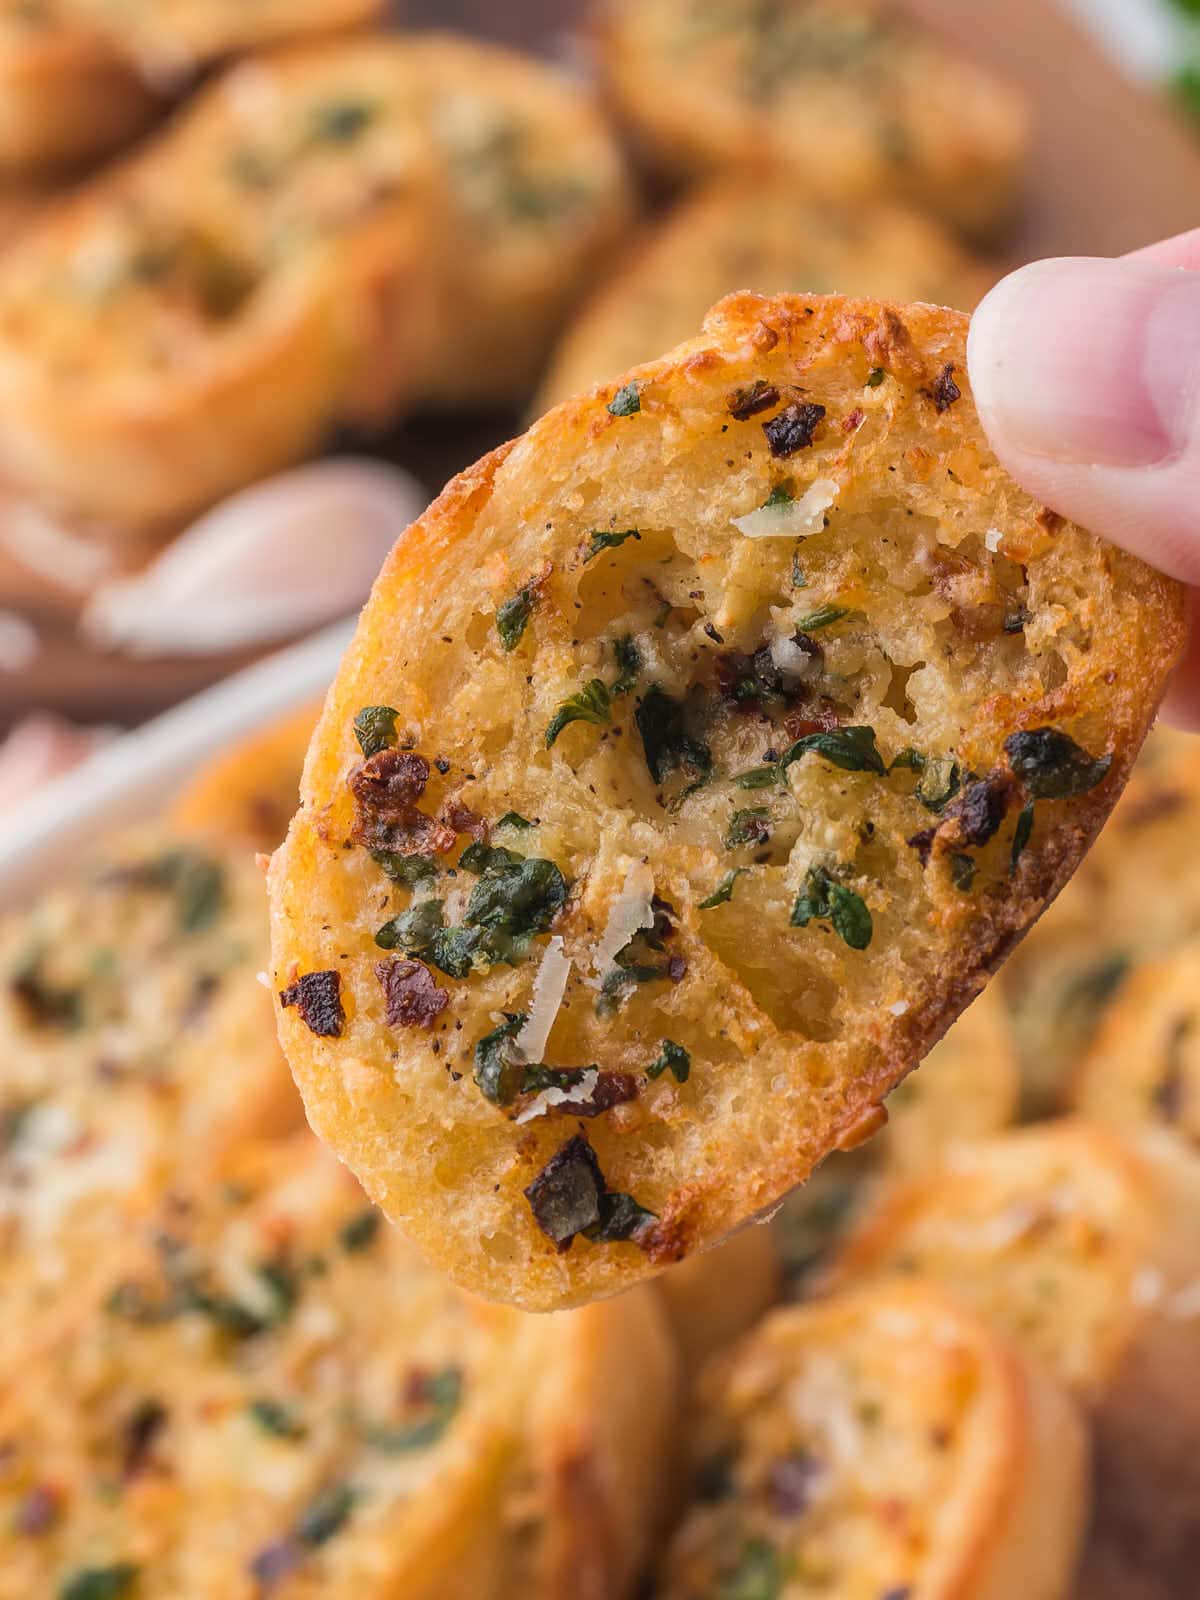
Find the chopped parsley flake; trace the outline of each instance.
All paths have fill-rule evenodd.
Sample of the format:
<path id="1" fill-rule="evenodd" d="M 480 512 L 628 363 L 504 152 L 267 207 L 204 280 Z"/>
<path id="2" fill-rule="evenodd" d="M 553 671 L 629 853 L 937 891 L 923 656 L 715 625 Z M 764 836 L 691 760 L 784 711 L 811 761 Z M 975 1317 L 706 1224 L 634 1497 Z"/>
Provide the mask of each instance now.
<path id="1" fill-rule="evenodd" d="M 421 854 L 408 856 L 389 851 L 379 850 L 371 852 L 371 857 L 383 870 L 388 878 L 406 888 L 415 889 L 433 881 L 437 875 L 437 864 L 434 856 Z"/>
<path id="2" fill-rule="evenodd" d="M 385 749 L 394 746 L 397 736 L 396 732 L 397 710 L 387 705 L 371 705 L 362 708 L 354 718 L 354 731 L 363 756 L 368 759 Z"/>
<path id="3" fill-rule="evenodd" d="M 712 773 L 713 759 L 708 745 L 688 732 L 684 705 L 668 696 L 660 687 L 651 685 L 635 711 L 635 722 L 642 740 L 646 762 L 652 780 L 659 785 L 674 771 L 683 770 L 699 783 L 705 781 Z"/>
<path id="4" fill-rule="evenodd" d="M 537 824 L 527 819 L 515 811 L 509 811 L 500 817 L 496 824 L 497 828 L 512 828 L 522 831 L 532 830 Z"/>
<path id="5" fill-rule="evenodd" d="M 1022 809 L 1018 817 L 1011 850 L 1010 871 L 1015 872 L 1020 859 L 1029 843 L 1032 834 L 1034 822 L 1034 803 L 1031 799 Z"/>
<path id="6" fill-rule="evenodd" d="M 349 1518 L 357 1499 L 355 1491 L 348 1484 L 338 1484 L 327 1489 L 314 1500 L 302 1514 L 296 1523 L 295 1536 L 307 1546 L 316 1547 L 325 1544 L 339 1532 Z"/>
<path id="7" fill-rule="evenodd" d="M 643 665 L 641 654 L 632 636 L 625 635 L 615 639 L 613 647 L 619 674 L 611 687 L 613 696 L 621 696 L 627 693 L 634 687 Z"/>
<path id="8" fill-rule="evenodd" d="M 138 1566 L 126 1561 L 112 1565 L 81 1569 L 63 1583 L 58 1590 L 59 1600 L 123 1600 L 133 1593 L 133 1587 L 140 1570 Z"/>
<path id="9" fill-rule="evenodd" d="M 377 1236 L 381 1225 L 381 1214 L 373 1208 L 368 1208 L 346 1222 L 339 1231 L 339 1241 L 343 1249 L 349 1253 L 357 1253 L 366 1250 L 373 1242 Z"/>
<path id="10" fill-rule="evenodd" d="M 636 528 L 618 532 L 599 530 L 593 530 L 590 535 L 589 544 L 584 559 L 585 563 L 589 562 L 604 550 L 618 548 L 631 538 L 640 541 L 641 537 L 640 531 Z"/>
<path id="11" fill-rule="evenodd" d="M 640 388 L 636 381 L 631 381 L 617 391 L 606 407 L 611 416 L 623 418 L 639 413 L 641 409 Z"/>
<path id="12" fill-rule="evenodd" d="M 269 1398 L 260 1398 L 251 1401 L 247 1408 L 248 1412 L 263 1431 L 275 1437 L 288 1440 L 297 1440 L 304 1437 L 306 1431 L 293 1408 Z"/>
<path id="13" fill-rule="evenodd" d="M 690 1053 L 682 1046 L 672 1040 L 664 1039 L 659 1055 L 646 1070 L 647 1078 L 656 1079 L 669 1070 L 679 1084 L 686 1082 L 690 1073 L 691 1061 Z"/>
<path id="14" fill-rule="evenodd" d="M 439 1441 L 445 1433 L 460 1405 L 462 1389 L 462 1373 L 451 1366 L 424 1378 L 422 1396 L 429 1414 L 400 1427 L 373 1427 L 366 1431 L 368 1443 L 387 1454 L 402 1454 L 429 1447 Z"/>
<path id="15" fill-rule="evenodd" d="M 366 103 L 353 101 L 340 101 L 316 108 L 313 119 L 312 130 L 314 139 L 323 142 L 345 144 L 355 141 L 367 128 L 375 116 L 375 109 Z"/>
<path id="16" fill-rule="evenodd" d="M 750 844 L 757 845 L 767 844 L 771 835 L 770 810 L 766 807 L 752 807 L 736 810 L 733 814 L 724 841 L 726 848 L 733 849 Z"/>
<path id="17" fill-rule="evenodd" d="M 526 585 L 513 596 L 501 604 L 496 611 L 496 625 L 503 649 L 507 652 L 514 650 L 521 640 L 533 610 L 540 596 L 537 584 L 531 583 Z"/>
<path id="18" fill-rule="evenodd" d="M 563 730 L 572 723 L 582 721 L 601 726 L 607 724 L 611 718 L 611 693 L 607 685 L 600 679 L 594 677 L 580 691 L 563 702 L 548 725 L 545 736 L 545 748 L 551 748 Z"/>
<path id="19" fill-rule="evenodd" d="M 825 868 L 817 866 L 809 869 L 802 889 L 795 903 L 790 920 L 793 926 L 807 927 L 811 920 L 827 920 L 844 943 L 852 949 L 861 951 L 869 947 L 873 934 L 873 921 L 868 907 L 860 896 L 834 878 Z"/>
<path id="20" fill-rule="evenodd" d="M 1013 771 L 1024 783 L 1033 799 L 1056 799 L 1076 796 L 1089 791 L 1100 783 L 1109 771 L 1112 758 L 1109 754 L 1095 759 L 1065 733 L 1052 727 L 1013 733 L 1005 740 L 1004 747 Z"/>
<path id="21" fill-rule="evenodd" d="M 849 608 L 831 604 L 826 604 L 804 615 L 797 620 L 796 626 L 799 631 L 810 633 L 829 626 L 849 615 Z"/>
<path id="22" fill-rule="evenodd" d="M 716 889 L 705 899 L 699 903 L 698 909 L 703 910 L 713 909 L 732 900 L 734 887 L 738 878 L 749 869 L 742 867 L 738 867 L 726 872 L 722 877 Z"/>

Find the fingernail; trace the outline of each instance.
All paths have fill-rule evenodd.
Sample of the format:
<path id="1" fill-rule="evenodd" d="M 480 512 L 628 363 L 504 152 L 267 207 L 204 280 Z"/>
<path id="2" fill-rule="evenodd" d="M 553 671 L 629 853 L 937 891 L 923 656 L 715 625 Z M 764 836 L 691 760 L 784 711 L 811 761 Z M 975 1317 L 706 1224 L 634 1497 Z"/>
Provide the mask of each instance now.
<path id="1" fill-rule="evenodd" d="M 1161 463 L 1179 452 L 1188 440 L 1200 371 L 1200 275 L 1138 262 L 1087 258 L 1043 261 L 1008 276 L 988 295 L 973 318 L 968 349 L 972 388 L 984 425 L 996 448 L 1077 464 L 1134 467 Z"/>

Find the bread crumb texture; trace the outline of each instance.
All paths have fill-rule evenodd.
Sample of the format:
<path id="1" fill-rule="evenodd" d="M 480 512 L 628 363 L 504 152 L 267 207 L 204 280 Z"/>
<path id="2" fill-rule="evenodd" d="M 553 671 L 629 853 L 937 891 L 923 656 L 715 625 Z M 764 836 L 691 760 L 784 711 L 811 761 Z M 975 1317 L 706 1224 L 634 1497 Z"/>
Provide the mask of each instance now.
<path id="1" fill-rule="evenodd" d="M 306 766 L 302 808 L 272 869 L 274 979 L 285 1046 L 313 1125 L 438 1264 L 483 1294 L 545 1309 L 619 1290 L 774 1206 L 838 1143 L 851 1143 L 1067 879 L 1120 791 L 1184 638 L 1180 587 L 1033 502 L 1002 474 L 979 429 L 965 370 L 966 316 L 933 308 L 815 297 L 734 295 L 713 309 L 699 338 L 550 415 L 454 482 L 393 550 L 331 692 Z"/>

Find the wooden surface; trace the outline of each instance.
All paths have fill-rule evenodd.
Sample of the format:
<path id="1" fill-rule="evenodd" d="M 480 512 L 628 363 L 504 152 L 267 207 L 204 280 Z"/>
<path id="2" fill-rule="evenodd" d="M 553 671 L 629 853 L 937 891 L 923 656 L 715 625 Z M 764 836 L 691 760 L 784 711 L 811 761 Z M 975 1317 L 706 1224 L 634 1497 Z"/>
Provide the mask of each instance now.
<path id="1" fill-rule="evenodd" d="M 903 0 L 908 9 L 966 50 L 1026 87 L 1035 117 L 1034 152 L 1024 205 L 1000 253 L 1011 264 L 1049 254 L 1113 254 L 1200 224 L 1200 139 L 1166 106 L 1127 83 L 1093 44 L 1048 0 Z M 0 555 L 0 607 L 17 606 L 35 620 L 44 641 L 39 659 L 27 673 L 0 673 L 0 729 L 33 705 L 54 707 L 82 719 L 137 722 L 248 660 L 248 656 L 131 662 L 82 648 L 74 630 L 74 606 L 62 592 L 23 580 Z M 400 9 L 412 26 L 453 28 L 558 55 L 567 53 L 572 25 L 585 8 L 574 0 L 405 0 Z M 374 448 L 418 474 L 431 490 L 518 427 L 516 416 L 423 421 L 406 426 Z"/>

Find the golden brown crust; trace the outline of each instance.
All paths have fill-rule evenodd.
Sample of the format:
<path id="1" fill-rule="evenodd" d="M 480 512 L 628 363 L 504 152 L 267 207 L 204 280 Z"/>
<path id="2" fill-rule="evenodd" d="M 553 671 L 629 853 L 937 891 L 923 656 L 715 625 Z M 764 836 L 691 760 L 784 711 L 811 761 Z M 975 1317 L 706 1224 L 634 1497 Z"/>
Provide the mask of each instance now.
<path id="1" fill-rule="evenodd" d="M 651 1290 L 560 1319 L 534 1319 L 474 1302 L 427 1268 L 368 1205 L 351 1177 L 306 1133 L 288 1142 L 241 1148 L 224 1166 L 224 1186 L 196 1187 L 179 1174 L 172 1196 L 110 1251 L 104 1284 L 75 1313 L 55 1347 L 0 1393 L 0 1427 L 9 1444 L 0 1481 L 0 1597 L 63 1594 L 82 1571 L 130 1566 L 140 1600 L 188 1595 L 257 1600 L 266 1592 L 283 1600 L 499 1600 L 518 1592 L 540 1600 L 626 1600 L 656 1534 L 670 1476 L 676 1397 L 675 1356 Z"/>
<path id="2" fill-rule="evenodd" d="M 300 779 L 305 757 L 320 708 L 319 702 L 309 702 L 248 736 L 211 759 L 195 773 L 173 803 L 168 817 L 172 825 L 183 831 L 245 842 L 257 850 L 270 853 L 282 840 L 298 804 Z"/>
<path id="3" fill-rule="evenodd" d="M 1132 1553 L 1168 1587 L 1193 1569 L 1199 1531 L 1195 1442 L 1200 1405 L 1188 1372 L 1194 1363 L 1200 1260 L 1200 1161 L 1171 1134 L 1153 1133 L 1131 1142 L 1083 1121 L 1059 1121 L 958 1149 L 943 1168 L 886 1191 L 845 1245 L 827 1281 L 832 1288 L 897 1272 L 937 1282 L 976 1308 L 1086 1402 L 1093 1418 L 1098 1448 L 1099 1530 L 1118 1552 Z"/>
<path id="4" fill-rule="evenodd" d="M 0 274 L 0 469 L 16 487 L 85 521 L 111 524 L 124 535 L 161 531 L 234 489 L 311 452 L 338 421 L 375 428 L 416 402 L 458 404 L 521 396 L 571 294 L 628 215 L 628 189 L 616 142 L 591 102 L 536 60 L 450 37 L 388 35 L 285 50 L 244 62 L 205 88 L 171 128 L 129 162 L 50 210 L 6 256 Z"/>
<path id="5" fill-rule="evenodd" d="M 534 406 L 538 414 L 696 334 L 709 307 L 734 289 L 752 289 L 755 293 L 836 292 L 903 301 L 922 301 L 971 311 L 994 281 L 997 273 L 966 251 L 929 218 L 891 202 L 856 209 L 816 199 L 806 182 L 788 173 L 738 171 L 701 187 L 623 254 L 561 340 Z"/>
<path id="6" fill-rule="evenodd" d="M 910 1593 L 934 1600 L 1001 1600 L 1019 1593 L 1042 1600 L 1060 1600 L 1069 1587 L 1085 1515 L 1087 1439 L 1068 1397 L 1033 1366 L 1027 1366 L 985 1324 L 925 1285 L 892 1283 L 772 1315 L 702 1386 L 694 1455 L 703 1491 L 695 1498 L 669 1551 L 657 1592 L 665 1600 L 719 1593 L 786 1594 L 793 1574 L 846 1600 Z"/>
<path id="7" fill-rule="evenodd" d="M 788 0 L 766 7 L 742 0 L 715 9 L 703 0 L 597 0 L 593 25 L 602 77 L 615 106 L 654 165 L 674 175 L 778 163 L 792 167 L 814 193 L 854 202 L 887 194 L 907 198 L 974 233 L 992 232 L 1010 207 L 1028 144 L 1028 111 L 1022 95 L 977 66 L 961 60 L 887 8 L 862 0 Z"/>
<path id="8" fill-rule="evenodd" d="M 317 1037 L 287 1008 L 281 1033 L 314 1127 L 350 1161 L 370 1191 L 446 1270 L 489 1295 L 547 1308 L 609 1292 L 703 1247 L 776 1203 L 863 1120 L 935 1042 L 1068 877 L 1121 789 L 1183 638 L 1179 587 L 1065 522 L 1051 529 L 991 458 L 975 417 L 965 372 L 966 317 L 925 306 L 739 295 L 715 308 L 701 337 L 593 395 L 567 404 L 454 482 L 393 550 L 327 703 L 305 770 L 304 805 L 272 870 L 275 988 L 309 972 L 337 971 L 347 1019 L 339 1037 Z M 478 923 L 470 874 L 401 892 L 369 851 L 432 851 L 442 859 L 513 810 L 539 826 L 494 842 L 533 861 L 547 895 L 511 965 L 488 929 L 530 927 L 499 903 Z M 616 1074 L 583 1082 L 588 1122 L 496 1083 L 497 1104 L 474 1082 L 475 1048 L 504 1015 L 529 1013 L 536 963 L 552 980 L 572 963 L 550 1040 L 536 1043 L 548 1065 Z M 560 1253 L 525 1192 L 557 1157 L 605 1215 L 624 1193 L 656 1216 L 638 1243 L 576 1241 Z M 430 1028 L 392 1027 L 385 1019 L 375 932 L 400 917 L 387 936 L 405 958 L 424 956 L 446 998 Z M 664 903 L 658 950 L 623 952 L 648 978 L 611 977 L 610 918 L 629 936 L 647 909 L 648 884 Z M 393 748 L 363 765 L 353 722 L 364 706 L 394 707 Z M 733 813 L 765 801 L 767 842 L 726 847 Z M 615 692 L 611 651 L 628 634 L 641 656 L 633 688 Z M 462 949 L 404 919 L 412 905 L 433 899 Z M 601 684 L 582 721 L 550 729 L 558 709 L 594 677 Z M 690 1053 L 688 1082 L 653 1064 L 667 1040 Z M 871 726 L 879 754 L 844 747 L 846 727 Z M 832 728 L 837 765 L 804 740 Z M 731 863 L 749 871 L 707 906 Z M 737 686 L 749 680 L 763 701 L 747 715 Z M 526 1081 L 503 1047 L 490 1064 Z M 905 761 L 924 762 L 923 799 Z"/>
<path id="9" fill-rule="evenodd" d="M 182 1148 L 194 1173 L 209 1172 L 246 1134 L 269 1134 L 298 1125 L 301 1110 L 270 1030 L 270 1002 L 255 979 L 268 954 L 262 878 L 247 852 L 154 829 L 111 842 L 84 874 L 42 896 L 29 910 L 9 917 L 0 930 L 0 1048 L 5 1063 L 0 1100 L 0 1274 L 7 1314 L 0 1342 L 0 1368 L 6 1369 L 78 1303 L 132 1214 L 173 1179 Z"/>

